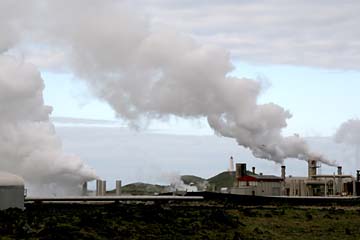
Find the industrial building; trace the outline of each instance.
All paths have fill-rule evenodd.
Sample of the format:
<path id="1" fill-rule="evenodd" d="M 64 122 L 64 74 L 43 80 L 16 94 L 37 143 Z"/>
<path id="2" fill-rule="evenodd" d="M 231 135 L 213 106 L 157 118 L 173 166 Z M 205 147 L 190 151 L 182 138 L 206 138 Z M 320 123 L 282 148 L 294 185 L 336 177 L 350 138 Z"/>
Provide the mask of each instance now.
<path id="1" fill-rule="evenodd" d="M 240 164 L 236 164 L 236 171 L 234 187 L 230 189 L 230 193 L 235 194 L 245 195 L 268 196 L 280 196 L 283 184 L 283 178 L 271 175 L 256 174 L 254 166 L 252 169 L 252 172 L 247 171 L 246 164 L 242 163 Z"/>
<path id="2" fill-rule="evenodd" d="M 13 174 L 8 173 L 4 172 L 0 172 L 0 210 L 3 210 L 9 208 L 17 208 L 24 209 L 24 194 L 25 192 L 24 181 L 25 180 L 20 177 Z"/>
<path id="3" fill-rule="evenodd" d="M 279 177 L 271 175 L 264 175 L 261 173 L 257 174 L 254 167 L 251 172 L 246 170 L 246 164 L 240 163 L 236 164 L 236 174 L 234 187 L 230 189 L 230 193 L 244 195 L 267 196 L 297 196 L 301 197 L 312 196 L 326 197 L 345 196 L 360 196 L 360 171 L 357 171 L 357 177 L 355 178 L 351 175 L 343 175 L 341 165 L 337 169 L 337 174 L 318 174 L 319 162 L 315 157 L 308 160 L 308 177 L 298 177 L 286 176 L 286 166 L 281 166 L 281 176 Z"/>
<path id="4" fill-rule="evenodd" d="M 284 190 L 283 195 L 288 196 L 320 196 L 324 197 L 331 196 L 351 196 L 358 195 L 357 191 L 359 180 L 359 172 L 356 180 L 352 175 L 342 175 L 342 167 L 338 166 L 337 170 L 337 174 L 327 174 L 329 175 L 318 174 L 318 169 L 320 166 L 317 159 L 313 158 L 308 160 L 308 177 L 284 177 Z"/>

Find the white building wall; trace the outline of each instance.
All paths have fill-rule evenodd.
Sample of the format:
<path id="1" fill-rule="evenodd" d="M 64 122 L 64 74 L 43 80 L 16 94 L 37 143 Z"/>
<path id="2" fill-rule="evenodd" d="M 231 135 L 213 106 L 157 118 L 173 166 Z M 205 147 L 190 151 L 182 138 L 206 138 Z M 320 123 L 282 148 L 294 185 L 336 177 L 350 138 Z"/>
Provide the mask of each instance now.
<path id="1" fill-rule="evenodd" d="M 281 194 L 281 183 L 279 182 L 251 182 L 253 183 L 249 186 L 241 186 L 241 183 L 239 187 L 232 188 L 230 192 L 233 194 L 246 195 L 267 196 L 280 196 Z"/>

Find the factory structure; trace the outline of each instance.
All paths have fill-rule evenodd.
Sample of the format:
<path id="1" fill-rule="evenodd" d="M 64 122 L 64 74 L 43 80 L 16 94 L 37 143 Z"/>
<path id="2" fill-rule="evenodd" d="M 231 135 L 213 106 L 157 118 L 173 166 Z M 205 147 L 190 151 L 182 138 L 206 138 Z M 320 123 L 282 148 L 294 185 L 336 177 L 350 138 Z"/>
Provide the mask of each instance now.
<path id="1" fill-rule="evenodd" d="M 336 174 L 318 174 L 319 162 L 315 157 L 308 160 L 308 177 L 298 177 L 286 176 L 286 166 L 281 166 L 281 176 L 265 175 L 261 173 L 257 174 L 253 166 L 252 171 L 247 171 L 246 163 L 237 163 L 236 166 L 234 187 L 229 189 L 229 193 L 243 195 L 266 196 L 272 196 L 311 197 L 315 196 L 322 197 L 358 196 L 360 196 L 360 172 L 358 169 L 356 179 L 351 175 L 344 175 L 342 172 L 342 167 L 338 165 Z"/>
<path id="2" fill-rule="evenodd" d="M 226 188 L 226 191 L 220 190 L 223 193 L 228 193 L 240 195 L 257 196 L 307 197 L 347 197 L 360 196 L 360 170 L 357 170 L 356 177 L 343 174 L 341 165 L 337 167 L 337 172 L 333 174 L 319 174 L 319 159 L 313 158 L 308 160 L 308 176 L 304 177 L 295 177 L 286 175 L 286 166 L 281 166 L 281 176 L 268 175 L 257 173 L 254 166 L 249 172 L 245 163 L 237 163 L 235 171 L 229 170 L 230 175 L 226 175 L 231 178 L 229 185 L 233 180 L 233 187 Z M 24 179 L 18 176 L 0 171 L 0 210 L 16 207 L 24 210 L 24 202 L 26 194 Z M 115 189 L 107 191 L 106 180 L 97 179 L 96 182 L 96 189 L 89 191 L 87 181 L 82 186 L 82 195 L 85 200 L 92 197 L 100 197 L 97 199 L 108 199 L 103 197 L 115 198 L 122 195 L 122 184 L 120 180 L 116 180 Z M 216 191 L 216 189 L 210 189 L 207 187 L 203 191 Z"/>
<path id="3" fill-rule="evenodd" d="M 255 167 L 252 167 L 251 171 L 248 170 L 246 163 L 237 163 L 235 170 L 235 179 L 233 187 L 228 188 L 224 191 L 220 190 L 220 192 L 241 195 L 264 196 L 278 196 L 301 197 L 335 197 L 360 196 L 360 170 L 357 171 L 357 176 L 345 175 L 342 172 L 342 167 L 338 165 L 336 174 L 318 174 L 319 165 L 320 161 L 315 158 L 308 159 L 308 176 L 304 177 L 295 177 L 286 175 L 286 167 L 281 165 L 281 172 L 280 176 L 268 175 L 257 173 Z M 117 179 L 115 189 L 111 191 L 106 191 L 106 181 L 98 179 L 96 182 L 96 187 L 95 191 L 89 191 L 87 188 L 87 183 L 84 183 L 82 196 L 118 196 L 122 195 L 122 189 L 121 181 Z M 214 191 L 214 189 L 206 188 L 205 191 Z"/>

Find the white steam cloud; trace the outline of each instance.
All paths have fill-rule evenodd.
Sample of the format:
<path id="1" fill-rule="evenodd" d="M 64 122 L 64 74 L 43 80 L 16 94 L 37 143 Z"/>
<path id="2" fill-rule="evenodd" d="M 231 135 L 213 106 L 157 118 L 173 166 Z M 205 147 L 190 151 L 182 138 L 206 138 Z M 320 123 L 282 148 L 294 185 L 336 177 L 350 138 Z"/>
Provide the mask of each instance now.
<path id="1" fill-rule="evenodd" d="M 223 136 L 234 138 L 240 145 L 250 149 L 256 157 L 268 159 L 280 163 L 287 158 L 308 159 L 311 155 L 304 140 L 298 136 L 283 137 L 281 133 L 291 115 L 288 111 L 275 104 L 258 104 L 257 100 L 262 89 L 260 83 L 253 80 L 234 77 L 229 75 L 233 68 L 228 52 L 214 46 L 199 44 L 191 38 L 168 29 L 153 31 L 144 17 L 132 9 L 123 1 L 85 1 L 33 1 L 30 7 L 32 14 L 14 15 L 16 28 L 11 24 L 1 24 L 10 30 L 31 48 L 33 44 L 49 49 L 63 50 L 69 68 L 78 77 L 87 82 L 94 95 L 108 102 L 121 118 L 126 119 L 133 127 L 138 127 L 152 119 L 164 119 L 172 115 L 187 118 L 205 117 L 215 132 Z M 51 141 L 45 140 L 37 134 L 38 142 L 30 140 L 32 145 L 40 145 L 44 142 L 49 142 L 53 149 L 59 149 L 58 142 L 52 134 L 52 130 L 47 119 L 48 111 L 39 101 L 36 108 L 24 109 L 35 115 L 22 125 L 26 129 L 40 128 Z M 88 176 L 87 168 L 75 160 L 76 164 L 62 160 L 61 166 L 52 166 L 58 172 L 60 168 L 64 174 L 75 168 L 78 174 Z M 36 88 L 28 82 L 31 94 L 37 92 L 38 101 L 42 100 L 41 95 L 41 80 L 35 80 L 40 86 Z M 14 115 L 12 121 L 21 122 L 23 111 Z M 58 159 L 63 157 L 58 152 L 46 159 Z M 6 6 L 9 12 L 17 13 L 15 6 Z M 40 151 L 40 156 L 30 158 L 29 162 L 44 158 Z M 324 163 L 333 164 L 325 159 L 321 158 Z M 24 165 L 23 173 L 27 172 L 27 165 Z M 34 164 L 29 164 L 29 172 Z M 16 97 L 17 102 L 22 98 Z M 28 73 L 24 71 L 24 78 Z"/>
<path id="2" fill-rule="evenodd" d="M 344 144 L 353 147 L 354 150 L 355 162 L 354 164 L 356 168 L 360 168 L 360 120 L 358 119 L 350 119 L 342 124 L 337 131 L 334 137 L 335 142 Z"/>
<path id="3" fill-rule="evenodd" d="M 44 87 L 40 74 L 35 67 L 30 64 L 20 62 L 13 58 L 8 56 L 0 55 L 0 163 L 0 169 L 11 172 L 22 176 L 30 186 L 29 190 L 29 194 L 38 194 L 41 189 L 48 185 L 59 184 L 66 189 L 66 185 L 73 186 L 87 180 L 94 179 L 96 176 L 93 170 L 86 166 L 80 159 L 75 156 L 67 156 L 63 154 L 61 144 L 59 140 L 55 135 L 54 127 L 49 121 L 49 115 L 52 111 L 51 107 L 45 106 L 43 102 L 42 92 Z M 57 193 L 59 189 L 43 189 L 40 193 Z"/>

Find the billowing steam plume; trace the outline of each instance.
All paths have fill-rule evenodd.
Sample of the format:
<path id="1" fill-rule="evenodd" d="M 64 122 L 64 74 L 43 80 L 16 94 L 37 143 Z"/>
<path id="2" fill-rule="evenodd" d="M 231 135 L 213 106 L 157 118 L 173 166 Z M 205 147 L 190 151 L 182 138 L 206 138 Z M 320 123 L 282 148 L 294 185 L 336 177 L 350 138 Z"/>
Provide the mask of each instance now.
<path id="1" fill-rule="evenodd" d="M 0 169 L 21 175 L 26 181 L 29 194 L 69 193 L 75 193 L 76 189 L 76 185 L 86 180 L 94 179 L 96 176 L 93 170 L 86 166 L 80 159 L 75 156 L 65 156 L 62 152 L 61 144 L 55 133 L 53 126 L 49 121 L 49 115 L 51 111 L 51 107 L 45 106 L 43 102 L 42 92 L 44 87 L 40 74 L 33 65 L 18 61 L 10 56 L 0 55 Z M 56 188 L 50 189 L 55 184 L 57 184 Z"/>
<path id="2" fill-rule="evenodd" d="M 350 146 L 354 148 L 355 152 L 355 167 L 358 168 L 360 167 L 360 120 L 358 119 L 352 119 L 345 122 L 340 126 L 335 135 L 334 138 L 337 143 L 342 143 Z"/>
<path id="3" fill-rule="evenodd" d="M 257 100 L 262 90 L 261 84 L 255 80 L 233 77 L 229 75 L 233 68 L 230 59 L 229 53 L 214 46 L 199 44 L 191 38 L 170 30 L 160 30 L 152 31 L 146 20 L 133 10 L 123 1 L 94 1 L 90 4 L 85 0 L 73 1 L 31 1 L 34 15 L 24 15 L 25 19 L 21 38 L 31 43 L 51 49 L 63 49 L 68 67 L 80 78 L 87 82 L 89 87 L 96 96 L 108 102 L 121 118 L 126 119 L 133 127 L 138 127 L 152 119 L 164 119 L 171 115 L 187 118 L 205 117 L 215 132 L 223 136 L 235 138 L 240 145 L 250 149 L 256 157 L 268 159 L 280 163 L 287 158 L 308 159 L 311 155 L 304 140 L 298 136 L 283 137 L 281 132 L 287 125 L 286 121 L 292 117 L 290 113 L 276 104 L 258 104 Z M 334 164 L 323 158 L 323 163 Z M 16 30 L 21 28 L 21 24 L 17 24 Z"/>

